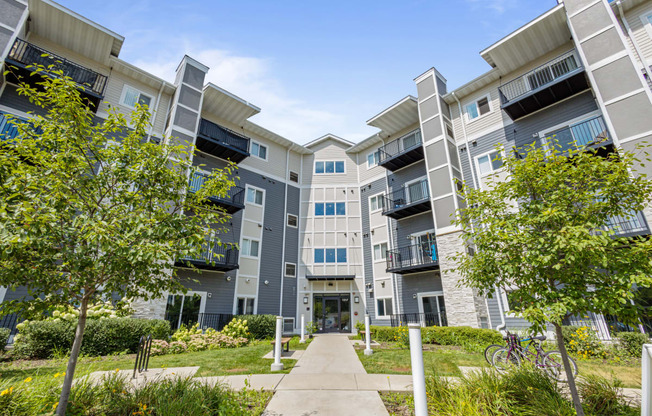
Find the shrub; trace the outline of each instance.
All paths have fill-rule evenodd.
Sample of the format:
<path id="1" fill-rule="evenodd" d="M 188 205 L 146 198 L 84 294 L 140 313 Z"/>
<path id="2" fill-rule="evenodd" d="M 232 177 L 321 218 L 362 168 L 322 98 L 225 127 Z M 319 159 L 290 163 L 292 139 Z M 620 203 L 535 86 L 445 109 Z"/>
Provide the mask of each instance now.
<path id="1" fill-rule="evenodd" d="M 88 320 L 81 349 L 82 354 L 93 356 L 106 355 L 124 352 L 136 352 L 141 336 L 151 334 L 153 338 L 167 339 L 170 333 L 170 326 L 168 321 L 130 318 L 105 318 Z M 15 337 L 14 352 L 17 356 L 32 358 L 49 358 L 55 351 L 70 350 L 74 338 L 75 322 L 66 320 L 48 320 L 39 321 L 29 321 L 19 328 L 19 334 Z"/>
<path id="2" fill-rule="evenodd" d="M 222 329 L 221 333 L 229 337 L 234 338 L 247 338 L 251 337 L 247 324 L 247 320 L 235 318 Z"/>
<path id="3" fill-rule="evenodd" d="M 566 344 L 568 351 L 575 354 L 581 358 L 586 359 L 594 357 L 601 357 L 605 358 L 607 353 L 603 345 L 598 338 L 594 330 L 587 326 L 582 326 L 580 327 L 566 327 L 562 329 L 562 335 Z"/>
<path id="4" fill-rule="evenodd" d="M 438 327 L 434 326 L 422 328 L 422 342 L 426 344 L 448 345 L 453 346 L 460 346 L 470 351 L 483 351 L 486 346 L 493 343 L 502 343 L 502 336 L 498 331 L 487 329 L 483 329 L 467 327 Z M 399 327 L 389 327 L 373 326 L 371 329 L 375 340 L 383 342 L 393 342 L 398 340 L 400 331 Z"/>
<path id="5" fill-rule="evenodd" d="M 272 315 L 240 315 L 236 318 L 247 321 L 247 325 L 252 339 L 272 339 L 275 335 L 276 316 Z"/>
<path id="6" fill-rule="evenodd" d="M 616 379 L 608 380 L 606 378 L 594 375 L 587 375 L 578 380 L 578 389 L 583 401 L 584 409 L 587 414 L 598 416 L 625 415 L 635 415 L 640 414 L 640 411 L 630 407 L 628 402 L 623 393 L 621 380 Z"/>
<path id="7" fill-rule="evenodd" d="M 622 332 L 616 334 L 617 342 L 617 348 L 625 353 L 625 355 L 632 357 L 641 357 L 643 345 L 648 342 L 648 335 L 640 333 L 628 333 Z"/>
<path id="8" fill-rule="evenodd" d="M 0 328 L 0 352 L 3 351 L 9 340 L 10 334 L 11 334 L 11 330 L 7 328 Z"/>

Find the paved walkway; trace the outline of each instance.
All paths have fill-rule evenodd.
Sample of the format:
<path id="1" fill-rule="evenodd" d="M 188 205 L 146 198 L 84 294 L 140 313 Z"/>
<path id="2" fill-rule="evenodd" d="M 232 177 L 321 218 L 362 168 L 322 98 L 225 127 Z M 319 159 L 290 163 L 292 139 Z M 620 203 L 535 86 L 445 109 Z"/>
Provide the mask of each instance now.
<path id="1" fill-rule="evenodd" d="M 360 416 L 365 415 L 376 416 L 389 415 L 376 389 L 372 388 L 362 390 L 358 388 L 358 379 L 366 381 L 369 376 L 366 372 L 346 335 L 324 335 L 316 337 L 288 375 L 281 378 L 276 388 L 276 392 L 263 414 L 268 416 L 275 415 L 291 416 L 296 415 L 335 415 L 339 416 L 352 415 Z"/>

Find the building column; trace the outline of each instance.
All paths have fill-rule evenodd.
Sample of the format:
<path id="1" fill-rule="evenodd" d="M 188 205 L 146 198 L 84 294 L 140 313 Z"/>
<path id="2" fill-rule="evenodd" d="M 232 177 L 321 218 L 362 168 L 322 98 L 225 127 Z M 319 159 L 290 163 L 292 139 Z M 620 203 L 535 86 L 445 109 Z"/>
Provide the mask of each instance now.
<path id="1" fill-rule="evenodd" d="M 463 326 L 480 327 L 480 317 L 487 318 L 487 312 L 482 299 L 476 296 L 472 288 L 464 286 L 457 286 L 462 276 L 456 271 L 457 265 L 453 257 L 466 251 L 463 237 L 463 231 L 453 223 L 457 208 L 464 207 L 464 201 L 458 193 L 459 189 L 458 185 L 462 180 L 461 166 L 454 139 L 448 131 L 452 131 L 449 108 L 442 98 L 446 91 L 446 80 L 436 69 L 432 68 L 414 80 L 417 86 L 419 115 L 433 216 L 446 313 L 449 326 Z"/>

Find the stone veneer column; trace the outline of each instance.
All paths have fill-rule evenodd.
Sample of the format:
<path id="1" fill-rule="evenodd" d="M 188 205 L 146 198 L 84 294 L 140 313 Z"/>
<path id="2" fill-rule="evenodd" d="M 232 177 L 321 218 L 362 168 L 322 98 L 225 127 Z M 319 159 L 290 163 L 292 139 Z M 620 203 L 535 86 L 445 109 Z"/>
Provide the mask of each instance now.
<path id="1" fill-rule="evenodd" d="M 479 327 L 480 317 L 487 317 L 487 312 L 481 299 L 475 296 L 472 288 L 459 285 L 460 275 L 454 270 L 457 265 L 452 256 L 465 251 L 462 231 L 453 224 L 453 219 L 457 209 L 464 206 L 464 201 L 458 194 L 456 180 L 462 180 L 461 168 L 456 146 L 454 140 L 447 131 L 449 125 L 452 132 L 449 108 L 442 98 L 446 91 L 446 80 L 433 68 L 415 79 L 417 87 L 419 115 L 434 223 L 447 319 L 449 326 L 464 326 Z"/>
<path id="2" fill-rule="evenodd" d="M 195 143 L 200 117 L 203 95 L 203 88 L 205 76 L 209 68 L 186 55 L 177 68 L 175 82 L 176 89 L 171 105 L 170 113 L 165 132 L 166 140 L 171 141 L 177 140 L 181 145 L 186 141 L 191 144 Z M 134 316 L 139 318 L 164 319 L 167 300 L 164 295 L 161 299 L 155 299 L 148 301 L 137 299 L 132 302 L 131 306 L 134 310 Z M 170 269 L 169 274 L 173 274 Z"/>

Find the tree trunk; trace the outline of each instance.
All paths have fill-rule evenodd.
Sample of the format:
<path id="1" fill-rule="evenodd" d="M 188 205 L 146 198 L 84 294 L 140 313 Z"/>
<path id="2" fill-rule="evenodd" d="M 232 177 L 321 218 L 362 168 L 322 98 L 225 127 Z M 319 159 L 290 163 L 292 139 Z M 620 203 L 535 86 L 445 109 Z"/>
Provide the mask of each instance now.
<path id="1" fill-rule="evenodd" d="M 555 331 L 559 350 L 560 351 L 565 372 L 567 376 L 568 382 L 573 404 L 577 414 L 577 416 L 584 416 L 584 412 L 582 406 L 575 382 L 572 368 L 569 360 L 562 333 L 562 326 L 554 322 Z"/>
<path id="2" fill-rule="evenodd" d="M 56 415 L 60 416 L 65 416 L 71 390 L 74 375 L 79 355 L 85 328 L 87 318 L 88 298 L 84 297 L 81 303 L 77 327 L 73 344 L 65 375 Z"/>

